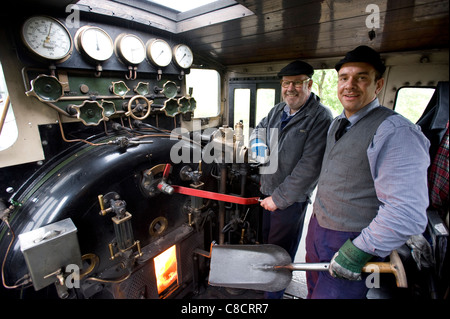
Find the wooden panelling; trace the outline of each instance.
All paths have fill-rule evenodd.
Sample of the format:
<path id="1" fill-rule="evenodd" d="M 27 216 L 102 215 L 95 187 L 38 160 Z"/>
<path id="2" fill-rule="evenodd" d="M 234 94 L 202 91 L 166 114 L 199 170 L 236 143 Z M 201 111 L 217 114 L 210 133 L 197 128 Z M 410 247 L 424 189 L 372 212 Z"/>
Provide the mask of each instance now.
<path id="1" fill-rule="evenodd" d="M 264 61 L 339 56 L 361 44 L 368 45 L 381 52 L 404 51 L 434 48 L 448 48 L 449 44 L 448 30 L 449 2 L 433 0 L 367 0 L 363 1 L 351 0 L 322 1 L 318 0 L 238 0 L 238 2 L 252 10 L 255 15 L 190 31 L 182 34 L 197 54 L 216 59 L 223 65 L 244 64 Z M 374 40 L 369 40 L 366 19 L 371 12 L 366 12 L 367 5 L 377 3 L 380 10 L 380 29 L 375 29 L 376 35 Z"/>

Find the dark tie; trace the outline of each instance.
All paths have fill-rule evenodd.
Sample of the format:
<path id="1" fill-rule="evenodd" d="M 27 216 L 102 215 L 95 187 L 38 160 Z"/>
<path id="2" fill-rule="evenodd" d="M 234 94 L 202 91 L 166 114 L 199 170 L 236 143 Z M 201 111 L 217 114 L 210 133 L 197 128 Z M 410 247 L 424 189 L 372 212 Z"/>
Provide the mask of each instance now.
<path id="1" fill-rule="evenodd" d="M 346 127 L 351 123 L 345 118 L 341 118 L 343 119 L 340 119 L 339 127 L 336 132 L 335 135 L 336 141 L 340 139 L 346 132 Z"/>

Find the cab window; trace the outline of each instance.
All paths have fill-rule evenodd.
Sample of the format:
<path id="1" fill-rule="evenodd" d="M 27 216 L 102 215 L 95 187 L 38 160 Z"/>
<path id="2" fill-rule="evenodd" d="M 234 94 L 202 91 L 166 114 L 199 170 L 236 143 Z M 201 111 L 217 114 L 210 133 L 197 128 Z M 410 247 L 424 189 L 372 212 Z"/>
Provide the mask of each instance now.
<path id="1" fill-rule="evenodd" d="M 216 70 L 206 69 L 191 69 L 189 74 L 186 75 L 186 83 L 187 91 L 192 90 L 192 96 L 196 102 L 196 108 L 194 111 L 194 117 L 198 118 L 215 117 L 219 115 L 220 111 L 220 75 Z"/>
<path id="2" fill-rule="evenodd" d="M 398 113 L 409 119 L 411 122 L 416 123 L 423 113 L 432 97 L 435 90 L 435 88 L 417 87 L 403 87 L 398 90 L 396 97 L 394 106 L 394 110 Z"/>
<path id="3" fill-rule="evenodd" d="M 4 150 L 8 148 L 14 144 L 18 137 L 18 130 L 14 114 L 11 103 L 7 103 L 8 96 L 8 92 L 4 76 L 2 67 L 0 62 L 0 151 Z"/>

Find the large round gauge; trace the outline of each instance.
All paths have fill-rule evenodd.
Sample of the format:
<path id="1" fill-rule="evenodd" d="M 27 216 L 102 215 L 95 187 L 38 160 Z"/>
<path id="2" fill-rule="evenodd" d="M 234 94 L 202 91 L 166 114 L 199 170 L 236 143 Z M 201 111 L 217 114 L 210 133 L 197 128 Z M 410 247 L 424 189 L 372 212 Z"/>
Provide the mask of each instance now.
<path id="1" fill-rule="evenodd" d="M 75 43 L 77 50 L 91 59 L 98 62 L 103 62 L 110 58 L 113 53 L 113 42 L 111 38 L 106 31 L 98 27 L 92 26 L 84 26 L 78 30 L 75 36 Z"/>
<path id="2" fill-rule="evenodd" d="M 66 27 L 60 22 L 52 17 L 44 16 L 33 16 L 26 20 L 23 25 L 21 34 L 23 42 L 30 51 L 39 57 L 56 62 L 61 62 L 67 59 L 73 51 L 73 42 L 70 34 Z"/>
<path id="3" fill-rule="evenodd" d="M 168 43 L 161 39 L 151 39 L 146 43 L 147 56 L 150 62 L 151 62 L 157 66 L 161 67 L 165 67 L 171 63 L 172 57 L 172 50 Z"/>
<path id="4" fill-rule="evenodd" d="M 133 65 L 137 65 L 141 63 L 145 59 L 146 53 L 145 45 L 142 40 L 138 37 L 132 34 L 127 34 L 123 33 L 118 36 L 115 41 L 115 51 L 118 56 L 124 63 Z"/>
<path id="5" fill-rule="evenodd" d="M 173 49 L 174 60 L 176 64 L 180 67 L 184 69 L 186 69 L 190 68 L 193 62 L 193 54 L 190 48 L 186 45 L 182 44 L 177 44 Z"/>

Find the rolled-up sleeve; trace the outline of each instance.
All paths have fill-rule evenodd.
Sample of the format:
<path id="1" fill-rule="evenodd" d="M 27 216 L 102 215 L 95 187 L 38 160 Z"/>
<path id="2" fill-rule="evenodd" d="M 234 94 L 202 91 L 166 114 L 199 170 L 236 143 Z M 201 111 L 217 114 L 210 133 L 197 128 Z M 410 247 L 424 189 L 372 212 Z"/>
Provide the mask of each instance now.
<path id="1" fill-rule="evenodd" d="M 377 215 L 353 242 L 360 249 L 373 255 L 385 257 L 393 250 L 398 248 L 406 242 L 410 236 L 422 233 L 426 227 L 427 221 L 426 210 L 428 206 L 427 170 L 430 163 L 429 156 L 429 149 L 430 143 L 417 126 L 398 115 L 393 115 L 386 119 L 379 127 L 367 152 L 377 196 L 381 203 Z"/>

